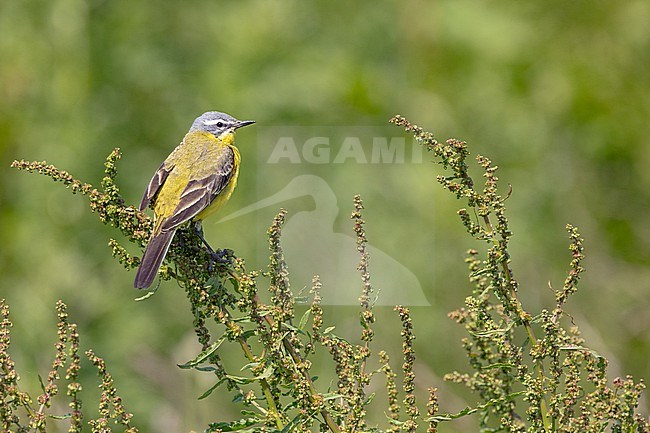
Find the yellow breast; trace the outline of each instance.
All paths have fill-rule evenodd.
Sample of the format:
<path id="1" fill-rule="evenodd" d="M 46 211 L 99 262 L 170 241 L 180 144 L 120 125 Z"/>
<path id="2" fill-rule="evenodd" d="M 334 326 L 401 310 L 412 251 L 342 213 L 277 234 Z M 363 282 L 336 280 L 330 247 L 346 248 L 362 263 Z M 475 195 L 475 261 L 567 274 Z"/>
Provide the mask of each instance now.
<path id="1" fill-rule="evenodd" d="M 234 164 L 232 176 L 225 188 L 221 191 L 208 207 L 198 214 L 194 219 L 202 220 L 213 214 L 223 207 L 223 206 L 230 198 L 236 186 L 237 182 L 240 163 L 241 158 L 238 150 L 233 144 L 228 146 L 234 151 Z"/>

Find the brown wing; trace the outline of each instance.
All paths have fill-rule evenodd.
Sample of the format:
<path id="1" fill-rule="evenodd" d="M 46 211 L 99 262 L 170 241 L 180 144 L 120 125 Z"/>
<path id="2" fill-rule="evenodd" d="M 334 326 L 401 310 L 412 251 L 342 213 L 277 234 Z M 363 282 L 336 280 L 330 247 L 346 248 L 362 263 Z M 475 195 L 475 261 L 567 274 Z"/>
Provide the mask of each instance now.
<path id="1" fill-rule="evenodd" d="M 171 216 L 162 222 L 161 229 L 164 231 L 173 230 L 185 222 L 191 219 L 209 206 L 214 199 L 226 186 L 232 178 L 235 158 L 233 150 L 225 146 L 223 151 L 216 159 L 212 168 L 214 172 L 206 177 L 199 179 L 191 180 L 183 191 L 178 204 Z"/>
<path id="2" fill-rule="evenodd" d="M 139 208 L 140 211 L 143 211 L 155 197 L 159 190 L 166 180 L 174 165 L 170 165 L 169 167 L 165 167 L 165 163 L 164 161 L 154 174 L 147 187 L 142 198 Z"/>

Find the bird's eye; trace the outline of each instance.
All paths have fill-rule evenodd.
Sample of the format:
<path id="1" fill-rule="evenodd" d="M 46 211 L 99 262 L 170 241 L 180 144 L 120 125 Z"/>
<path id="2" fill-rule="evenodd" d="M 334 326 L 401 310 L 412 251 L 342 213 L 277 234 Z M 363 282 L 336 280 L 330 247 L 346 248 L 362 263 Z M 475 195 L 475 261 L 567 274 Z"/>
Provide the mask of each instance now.
<path id="1" fill-rule="evenodd" d="M 216 123 L 216 125 L 218 128 L 222 128 L 224 125 L 224 123 L 220 121 Z"/>

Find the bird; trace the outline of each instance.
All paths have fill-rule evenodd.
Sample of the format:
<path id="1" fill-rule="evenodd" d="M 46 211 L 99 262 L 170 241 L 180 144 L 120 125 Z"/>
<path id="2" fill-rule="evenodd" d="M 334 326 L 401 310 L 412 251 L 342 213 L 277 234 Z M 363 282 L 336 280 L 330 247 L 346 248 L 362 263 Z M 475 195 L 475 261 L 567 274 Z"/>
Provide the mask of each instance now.
<path id="1" fill-rule="evenodd" d="M 154 173 L 144 192 L 139 208 L 142 213 L 151 203 L 154 213 L 154 227 L 139 265 L 134 281 L 134 288 L 147 289 L 153 282 L 178 228 L 187 222 L 192 221 L 203 242 L 201 221 L 219 210 L 230 198 L 237 183 L 241 158 L 238 150 L 234 143 L 236 130 L 256 122 L 252 120 L 239 120 L 225 113 L 216 111 L 209 111 L 196 118 L 182 141 L 171 153 Z"/>

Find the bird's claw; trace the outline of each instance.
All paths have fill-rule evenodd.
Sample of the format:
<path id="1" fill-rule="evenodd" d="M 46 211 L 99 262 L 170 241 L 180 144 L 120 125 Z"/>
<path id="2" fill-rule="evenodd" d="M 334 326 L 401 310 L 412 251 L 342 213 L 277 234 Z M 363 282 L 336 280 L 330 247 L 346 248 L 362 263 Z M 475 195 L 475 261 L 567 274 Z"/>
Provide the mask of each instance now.
<path id="1" fill-rule="evenodd" d="M 225 267 L 232 266 L 233 263 L 234 253 L 231 249 L 222 249 L 212 250 L 210 247 L 210 258 L 208 266 L 208 270 L 211 274 L 215 267 L 216 266 L 221 266 Z"/>

